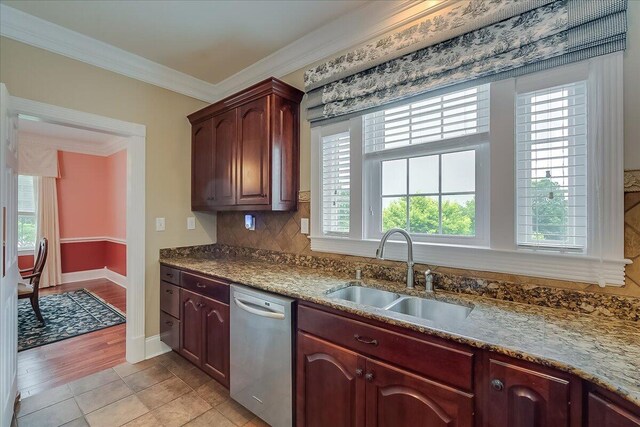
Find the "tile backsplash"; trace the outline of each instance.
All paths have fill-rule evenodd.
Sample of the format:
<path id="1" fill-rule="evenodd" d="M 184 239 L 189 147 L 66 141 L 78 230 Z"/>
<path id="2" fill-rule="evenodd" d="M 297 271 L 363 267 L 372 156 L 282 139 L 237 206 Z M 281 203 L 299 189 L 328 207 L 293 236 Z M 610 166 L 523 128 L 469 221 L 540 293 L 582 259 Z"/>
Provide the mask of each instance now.
<path id="1" fill-rule="evenodd" d="M 329 258 L 338 258 L 350 261 L 393 266 L 401 266 L 401 263 L 390 261 L 380 261 L 373 258 L 366 258 L 316 252 L 311 251 L 309 238 L 300 232 L 300 219 L 310 217 L 309 192 L 301 192 L 298 211 L 294 212 L 251 212 L 256 218 L 256 231 L 249 231 L 244 228 L 244 212 L 218 212 L 217 217 L 217 242 L 220 244 L 296 254 L 319 256 Z M 625 196 L 625 257 L 634 261 L 627 269 L 626 285 L 620 288 L 612 287 L 600 288 L 596 285 L 483 271 L 476 271 L 434 266 L 430 266 L 432 270 L 447 276 L 461 276 L 484 282 L 506 282 L 528 287 L 558 288 L 587 291 L 598 293 L 640 297 L 640 186 L 631 187 L 627 186 Z"/>

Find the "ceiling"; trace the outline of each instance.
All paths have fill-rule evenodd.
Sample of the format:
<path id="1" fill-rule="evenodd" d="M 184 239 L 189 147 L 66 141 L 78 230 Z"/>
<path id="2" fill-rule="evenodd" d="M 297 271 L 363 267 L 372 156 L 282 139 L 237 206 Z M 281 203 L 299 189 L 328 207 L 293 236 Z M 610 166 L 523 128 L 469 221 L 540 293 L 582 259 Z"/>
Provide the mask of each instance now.
<path id="1" fill-rule="evenodd" d="M 363 0 L 353 1 L 284 0 L 258 1 L 254 0 L 232 1 L 183 1 L 135 0 L 131 1 L 111 0 L 87 1 L 65 0 L 1 0 L 4 4 L 156 62 L 213 84 L 217 83 L 289 44 L 306 34 L 351 11 L 369 2 Z"/>

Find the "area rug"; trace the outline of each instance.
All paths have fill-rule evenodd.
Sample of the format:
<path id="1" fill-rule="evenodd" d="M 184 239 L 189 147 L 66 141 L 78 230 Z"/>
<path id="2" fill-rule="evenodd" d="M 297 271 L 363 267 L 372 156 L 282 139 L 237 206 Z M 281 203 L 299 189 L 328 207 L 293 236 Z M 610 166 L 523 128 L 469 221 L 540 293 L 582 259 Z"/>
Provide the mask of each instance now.
<path id="1" fill-rule="evenodd" d="M 63 293 L 40 296 L 39 300 L 41 311 L 46 323 L 42 325 L 37 319 L 28 299 L 22 299 L 18 301 L 18 351 L 24 350 L 63 340 L 124 323 L 126 320 L 123 314 L 86 289 L 80 289 Z"/>

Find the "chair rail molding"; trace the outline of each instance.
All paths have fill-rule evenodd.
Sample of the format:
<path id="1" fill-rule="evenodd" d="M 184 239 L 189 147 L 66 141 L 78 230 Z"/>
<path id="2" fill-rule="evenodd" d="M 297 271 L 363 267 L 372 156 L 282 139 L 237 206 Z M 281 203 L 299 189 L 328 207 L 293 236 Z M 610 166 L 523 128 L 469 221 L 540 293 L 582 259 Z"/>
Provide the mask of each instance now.
<path id="1" fill-rule="evenodd" d="M 116 47 L 0 3 L 0 35 L 123 75 L 207 102 L 212 103 L 270 76 L 278 78 L 398 28 L 450 4 L 456 0 L 404 0 L 396 2 L 371 2 L 316 29 L 257 62 L 216 84 L 207 82 Z"/>

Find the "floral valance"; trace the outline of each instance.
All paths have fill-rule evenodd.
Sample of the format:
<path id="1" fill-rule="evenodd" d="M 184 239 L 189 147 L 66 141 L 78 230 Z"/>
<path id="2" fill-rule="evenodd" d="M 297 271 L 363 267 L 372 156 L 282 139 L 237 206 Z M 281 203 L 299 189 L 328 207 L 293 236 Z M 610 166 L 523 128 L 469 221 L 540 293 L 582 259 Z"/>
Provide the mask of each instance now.
<path id="1" fill-rule="evenodd" d="M 625 49 L 627 25 L 626 18 L 627 0 L 464 0 L 426 17 L 394 34 L 389 35 L 305 72 L 305 83 L 307 91 L 308 119 L 315 125 L 378 109 L 399 101 L 467 82 L 483 82 L 525 74 Z"/>

